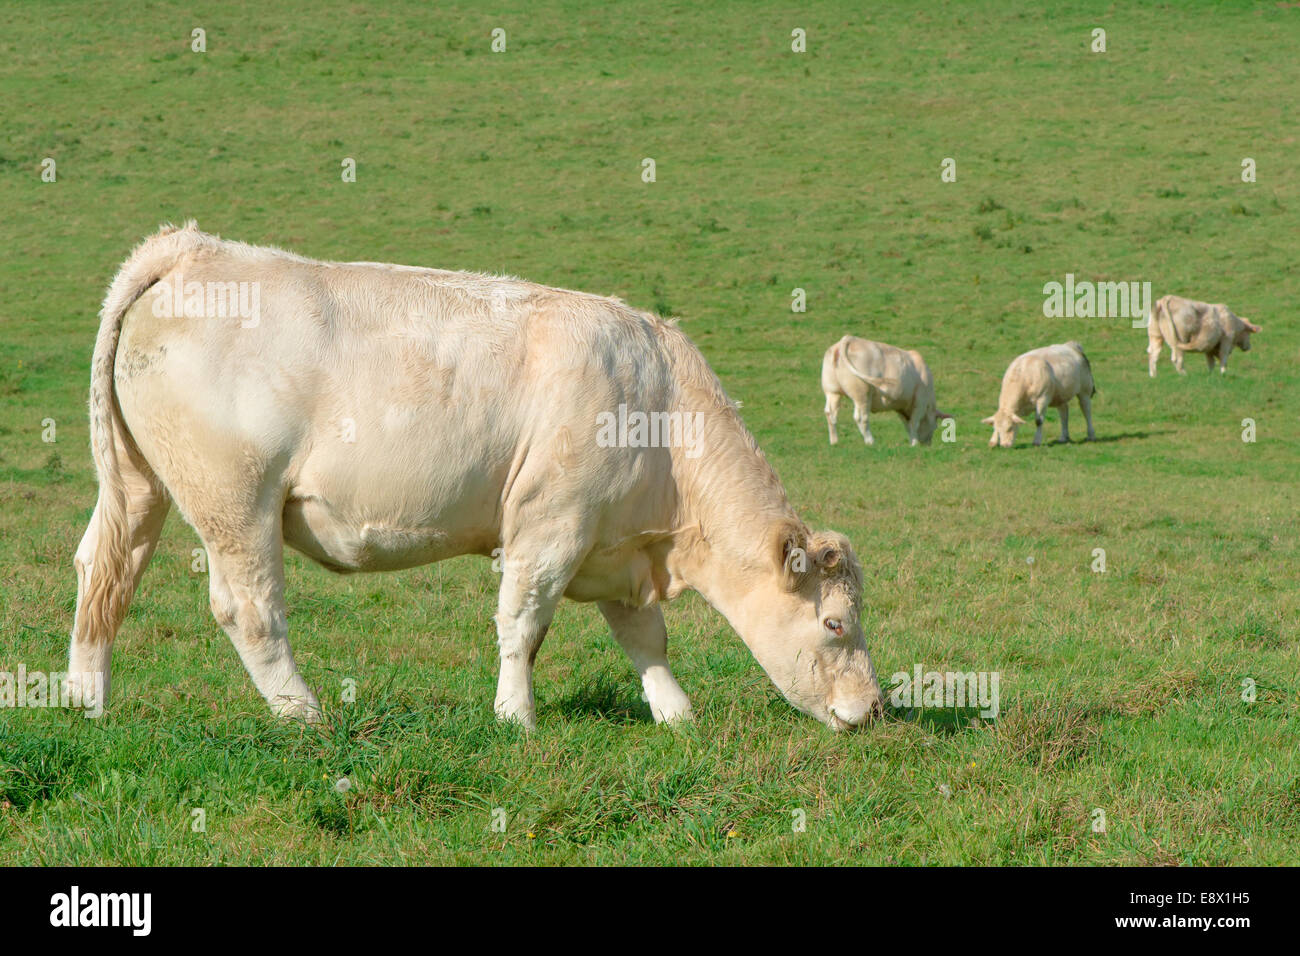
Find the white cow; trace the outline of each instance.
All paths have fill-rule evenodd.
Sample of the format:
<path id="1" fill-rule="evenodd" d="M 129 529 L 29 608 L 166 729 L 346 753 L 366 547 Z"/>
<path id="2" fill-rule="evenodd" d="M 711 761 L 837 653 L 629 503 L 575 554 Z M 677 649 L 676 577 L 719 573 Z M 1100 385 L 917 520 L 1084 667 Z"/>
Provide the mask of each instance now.
<path id="1" fill-rule="evenodd" d="M 790 703 L 838 729 L 865 723 L 882 712 L 882 693 L 861 631 L 861 567 L 843 535 L 809 532 L 706 361 L 675 325 L 611 299 L 496 277 L 383 264 L 322 262 L 205 235 L 192 223 L 164 229 L 138 247 L 120 269 L 105 299 L 91 370 L 91 437 L 100 486 L 98 503 L 76 556 L 78 595 L 70 652 L 69 696 L 103 706 L 113 640 L 173 502 L 200 536 L 209 556 L 211 606 L 260 690 L 276 713 L 315 720 L 320 706 L 295 664 L 287 637 L 282 546 L 288 544 L 336 572 L 383 571 L 502 548 L 503 570 L 496 618 L 501 662 L 495 708 L 499 717 L 534 726 L 533 663 L 561 595 L 597 604 L 637 670 L 656 721 L 691 717 L 691 705 L 669 670 L 660 601 L 694 588 L 728 619 Z M 233 298 L 258 314 L 223 308 Z"/>
<path id="2" fill-rule="evenodd" d="M 1080 343 L 1073 341 L 1032 350 L 1017 357 L 1009 366 L 1002 381 L 997 412 L 981 421 L 994 427 L 989 446 L 1012 447 L 1018 427 L 1027 422 L 1021 416 L 1033 412 L 1037 424 L 1033 445 L 1041 445 L 1044 413 L 1050 407 L 1058 408 L 1061 422 L 1060 442 L 1068 442 L 1068 405 L 1071 400 L 1077 399 L 1087 421 L 1087 438 L 1092 441 L 1095 437 L 1091 413 L 1091 398 L 1096 391 L 1089 362 Z"/>
<path id="3" fill-rule="evenodd" d="M 1169 345 L 1172 363 L 1180 374 L 1185 374 L 1183 354 L 1187 352 L 1201 352 L 1205 354 L 1208 368 L 1212 371 L 1217 357 L 1221 373 L 1226 373 L 1226 364 L 1234 346 L 1244 351 L 1251 350 L 1250 334 L 1262 332 L 1262 327 L 1232 313 L 1226 305 L 1199 302 L 1167 294 L 1152 305 L 1148 322 L 1148 355 L 1150 376 L 1155 378 L 1160 351 L 1163 345 Z"/>
<path id="4" fill-rule="evenodd" d="M 890 345 L 846 335 L 825 351 L 820 382 L 826 399 L 824 412 L 827 420 L 830 445 L 838 442 L 836 426 L 840 401 L 846 394 L 854 403 L 854 419 L 867 445 L 874 445 L 869 419 L 869 412 L 896 411 L 906 424 L 911 445 L 930 444 L 938 420 L 952 417 L 937 409 L 933 380 L 929 369 L 919 352 L 903 350 Z"/>

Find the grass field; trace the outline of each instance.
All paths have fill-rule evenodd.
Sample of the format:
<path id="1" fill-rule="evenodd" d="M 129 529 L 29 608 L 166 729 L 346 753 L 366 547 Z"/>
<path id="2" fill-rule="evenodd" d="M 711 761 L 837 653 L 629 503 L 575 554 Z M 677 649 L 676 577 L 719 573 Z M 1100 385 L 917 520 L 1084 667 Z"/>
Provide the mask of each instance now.
<path id="1" fill-rule="evenodd" d="M 0 710 L 0 864 L 525 863 L 1282 864 L 1300 859 L 1297 489 L 1300 333 L 1295 330 L 1300 9 L 1287 4 L 998 3 L 607 5 L 536 2 L 489 16 L 466 4 L 387 3 L 381 15 L 344 2 L 299 20 L 261 2 L 112 8 L 84 3 L 7 5 L 0 69 L 0 670 L 63 670 L 76 588 L 71 558 L 95 502 L 85 405 L 99 302 L 117 264 L 158 222 L 195 217 L 206 231 L 331 259 L 367 259 L 510 273 L 676 315 L 720 375 L 808 523 L 850 535 L 866 568 L 865 629 L 881 677 L 913 669 L 999 672 L 1002 713 L 990 722 L 948 709 L 898 709 L 865 733 L 835 735 L 788 707 L 720 615 L 690 594 L 667 608 L 673 664 L 699 719 L 673 731 L 652 724 L 635 675 L 593 607 L 563 604 L 539 659 L 537 734 L 495 723 L 495 575 L 483 559 L 461 559 L 400 574 L 339 578 L 293 555 L 288 580 L 291 639 L 301 667 L 328 707 L 322 731 L 276 723 L 208 610 L 206 576 L 190 569 L 197 538 L 175 513 L 116 644 L 113 702 L 99 721 L 58 710 Z M 1042 285 L 1065 277 L 1129 281 L 1230 306 L 1266 329 L 1221 377 L 1191 355 L 1187 375 L 1146 376 L 1145 333 L 1124 319 L 1044 319 Z M 822 351 L 845 331 L 923 351 L 958 440 L 913 450 L 894 416 L 875 417 L 876 447 L 864 448 L 844 411 L 839 447 L 828 447 L 818 380 Z M 986 449 L 1001 374 L 1018 352 L 1073 338 L 1086 345 L 1097 381 L 1097 443 Z M 192 28 L 206 29 L 207 53 L 190 52 Z M 1107 52 L 1089 52 L 1093 28 L 1107 30 Z M 1242 158 L 1257 160 L 1258 182 L 1241 182 Z M 807 53 L 791 52 L 792 29 L 807 30 Z M 791 313 L 792 289 L 807 290 L 807 312 Z M 506 29 L 506 52 L 490 52 L 492 28 Z M 357 160 L 357 182 L 341 182 L 343 158 Z M 43 158 L 56 160 L 57 182 L 41 182 Z M 945 157 L 957 160 L 957 181 L 940 181 Z M 1257 441 L 1242 441 L 1242 419 L 1256 420 Z"/>

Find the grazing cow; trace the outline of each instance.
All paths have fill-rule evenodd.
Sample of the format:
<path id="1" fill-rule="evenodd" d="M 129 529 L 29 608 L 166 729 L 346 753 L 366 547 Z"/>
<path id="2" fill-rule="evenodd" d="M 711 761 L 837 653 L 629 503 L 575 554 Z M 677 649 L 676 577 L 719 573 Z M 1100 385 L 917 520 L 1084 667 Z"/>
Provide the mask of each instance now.
<path id="1" fill-rule="evenodd" d="M 838 442 L 836 425 L 841 397 L 847 395 L 854 403 L 854 419 L 867 445 L 874 445 L 869 422 L 869 412 L 896 411 L 906 424 L 911 445 L 930 444 L 938 420 L 953 417 L 937 409 L 932 376 L 920 353 L 914 350 L 907 351 L 885 344 L 846 335 L 828 349 L 824 355 L 821 380 L 826 399 L 824 412 L 828 423 L 830 445 Z"/>
<path id="2" fill-rule="evenodd" d="M 989 447 L 1012 447 L 1018 426 L 1027 423 L 1021 416 L 1033 411 L 1037 425 L 1033 445 L 1041 446 L 1044 412 L 1051 406 L 1059 409 L 1061 427 L 1060 442 L 1069 442 L 1068 423 L 1068 404 L 1076 397 L 1087 422 L 1087 438 L 1092 441 L 1095 437 L 1091 413 L 1091 398 L 1096 391 L 1089 362 L 1079 342 L 1072 341 L 1036 349 L 1020 355 L 1010 364 L 1003 378 L 997 412 L 981 421 L 994 427 Z"/>
<path id="3" fill-rule="evenodd" d="M 1183 354 L 1188 351 L 1205 353 L 1208 369 L 1212 372 L 1217 357 L 1221 374 L 1226 372 L 1226 364 L 1234 346 L 1244 351 L 1251 350 L 1250 334 L 1262 332 L 1262 327 L 1232 313 L 1226 305 L 1198 302 L 1167 294 L 1152 305 L 1148 322 L 1148 352 L 1150 377 L 1155 377 L 1159 355 L 1163 345 L 1169 345 L 1172 363 L 1180 374 L 1185 374 Z"/>
<path id="4" fill-rule="evenodd" d="M 207 236 L 193 224 L 164 228 L 137 248 L 122 266 L 106 295 L 92 366 L 89 412 L 100 498 L 75 558 L 78 586 L 67 691 L 96 704 L 94 687 L 107 688 L 112 642 L 174 501 L 209 553 L 211 607 L 274 713 L 315 720 L 320 706 L 296 666 L 287 637 L 282 546 L 286 543 L 335 572 L 392 571 L 464 554 L 501 555 L 503 568 L 496 619 L 500 657 L 496 714 L 534 727 L 533 663 L 561 596 L 597 604 L 639 674 L 656 721 L 688 719 L 692 706 L 669 670 L 661 602 L 694 588 L 728 619 L 781 692 L 796 707 L 841 730 L 881 714 L 882 695 L 860 625 L 862 570 L 846 537 L 807 529 L 703 356 L 672 323 L 606 298 L 489 276 L 383 264 L 322 262 Z M 257 315 L 222 316 L 213 306 L 212 290 L 258 304 Z"/>

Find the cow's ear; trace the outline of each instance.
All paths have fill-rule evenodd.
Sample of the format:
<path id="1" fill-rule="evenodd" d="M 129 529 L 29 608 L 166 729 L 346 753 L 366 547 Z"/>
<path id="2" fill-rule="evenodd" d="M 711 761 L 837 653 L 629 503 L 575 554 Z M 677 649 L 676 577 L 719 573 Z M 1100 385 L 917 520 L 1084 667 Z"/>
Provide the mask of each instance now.
<path id="1" fill-rule="evenodd" d="M 981 424 L 992 425 L 995 423 L 995 416 L 990 416 L 981 420 Z"/>
<path id="2" fill-rule="evenodd" d="M 937 418 L 941 420 L 945 420 L 955 418 L 952 414 L 945 412 L 941 410 L 937 410 L 936 413 Z"/>
<path id="3" fill-rule="evenodd" d="M 1018 425 L 1022 425 L 1026 424 L 1025 420 L 1018 415 L 1014 414 L 1011 417 L 1013 422 Z"/>
<path id="4" fill-rule="evenodd" d="M 1245 326 L 1252 334 L 1256 334 L 1262 332 L 1262 327 L 1251 322 L 1243 318 L 1242 321 Z"/>
<path id="5" fill-rule="evenodd" d="M 794 521 L 781 521 L 770 531 L 769 544 L 770 553 L 786 588 L 790 590 L 796 590 L 808 569 L 807 535 L 804 529 Z"/>
<path id="6" fill-rule="evenodd" d="M 831 570 L 838 566 L 843 557 L 842 551 L 835 544 L 824 544 L 817 548 L 812 556 L 814 563 L 823 570 Z"/>

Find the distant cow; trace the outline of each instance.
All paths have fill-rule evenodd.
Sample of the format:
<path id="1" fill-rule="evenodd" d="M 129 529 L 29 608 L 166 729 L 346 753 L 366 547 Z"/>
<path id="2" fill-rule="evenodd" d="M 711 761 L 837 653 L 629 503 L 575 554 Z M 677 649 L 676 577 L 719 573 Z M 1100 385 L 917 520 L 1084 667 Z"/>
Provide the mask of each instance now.
<path id="1" fill-rule="evenodd" d="M 1171 361 L 1180 374 L 1185 374 L 1183 352 L 1205 353 L 1208 369 L 1212 371 L 1217 357 L 1221 373 L 1226 373 L 1227 360 L 1234 346 L 1244 351 L 1251 350 L 1250 334 L 1262 332 L 1262 327 L 1232 313 L 1226 305 L 1198 302 L 1167 294 L 1152 305 L 1148 325 L 1148 339 L 1149 375 L 1154 378 L 1162 345 L 1170 346 Z"/>
<path id="2" fill-rule="evenodd" d="M 821 380 L 826 399 L 825 414 L 828 424 L 830 445 L 838 444 L 836 424 L 841 396 L 847 395 L 854 403 L 854 419 L 867 445 L 874 444 L 869 421 L 869 412 L 896 411 L 906 424 L 911 445 L 930 444 L 937 420 L 952 417 L 937 409 L 932 375 L 918 351 L 907 351 L 885 344 L 846 335 L 825 352 Z"/>
<path id="3" fill-rule="evenodd" d="M 997 412 L 981 421 L 994 427 L 989 446 L 1012 447 L 1018 426 L 1027 423 L 1021 416 L 1033 412 L 1037 426 L 1033 445 L 1041 445 L 1044 412 L 1051 406 L 1059 409 L 1061 427 L 1060 442 L 1068 442 L 1068 403 L 1076 397 L 1087 421 L 1087 438 L 1092 441 L 1095 437 L 1091 413 L 1091 398 L 1096 392 L 1089 362 L 1079 343 L 1073 341 L 1035 349 L 1020 355 L 1010 364 L 1003 378 Z"/>
<path id="4" fill-rule="evenodd" d="M 670 671 L 661 602 L 693 588 L 728 620 L 790 703 L 839 730 L 881 714 L 882 693 L 862 634 L 862 570 L 846 537 L 807 529 L 704 357 L 675 325 L 613 299 L 490 276 L 363 262 L 325 262 L 219 239 L 190 224 L 149 237 L 123 264 L 105 298 L 91 367 L 90 432 L 100 496 L 74 561 L 79 586 L 70 652 L 68 696 L 92 707 L 106 697 L 112 642 L 174 502 L 207 548 L 211 608 L 275 713 L 319 720 L 320 705 L 295 664 L 287 634 L 282 553 L 286 543 L 335 572 L 393 571 L 470 553 L 501 558 L 496 627 L 501 660 L 495 709 L 499 718 L 534 726 L 533 664 L 560 598 L 595 602 L 640 676 L 651 713 L 658 722 L 690 718 L 691 704 Z M 205 303 L 205 291 L 234 289 L 255 309 L 234 317 Z"/>

